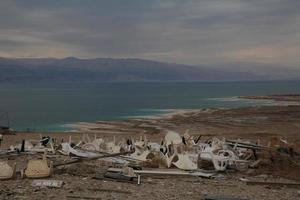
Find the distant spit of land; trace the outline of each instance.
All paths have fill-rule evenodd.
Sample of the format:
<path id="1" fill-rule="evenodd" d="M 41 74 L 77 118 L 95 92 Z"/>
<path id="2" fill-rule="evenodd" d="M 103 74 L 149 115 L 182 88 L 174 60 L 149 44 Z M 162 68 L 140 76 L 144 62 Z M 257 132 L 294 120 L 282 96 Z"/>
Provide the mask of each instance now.
<path id="1" fill-rule="evenodd" d="M 265 100 L 283 101 L 294 102 L 300 102 L 300 94 L 286 94 L 282 95 L 272 95 L 256 96 L 241 96 L 240 98 L 246 99 L 250 99 Z"/>

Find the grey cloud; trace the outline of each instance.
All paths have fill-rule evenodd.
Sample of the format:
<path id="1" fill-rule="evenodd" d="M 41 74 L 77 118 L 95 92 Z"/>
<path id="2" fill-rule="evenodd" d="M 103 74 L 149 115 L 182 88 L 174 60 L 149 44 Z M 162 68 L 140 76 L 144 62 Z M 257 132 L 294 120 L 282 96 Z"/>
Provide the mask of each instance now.
<path id="1" fill-rule="evenodd" d="M 2 0 L 0 4 L 0 55 L 8 55 L 22 57 L 28 55 L 33 55 L 43 57 L 75 56 L 84 57 L 135 57 L 190 64 L 210 64 L 235 61 L 260 62 L 276 63 L 280 62 L 285 65 L 295 65 L 300 63 L 299 57 L 291 53 L 300 49 L 300 1 L 296 0 L 200 0 L 189 0 L 185 1 L 179 0 L 150 1 L 146 0 L 71 0 L 46 0 L 42 1 L 34 0 Z M 277 49 L 282 47 L 282 52 Z M 27 53 L 22 53 L 25 48 Z"/>

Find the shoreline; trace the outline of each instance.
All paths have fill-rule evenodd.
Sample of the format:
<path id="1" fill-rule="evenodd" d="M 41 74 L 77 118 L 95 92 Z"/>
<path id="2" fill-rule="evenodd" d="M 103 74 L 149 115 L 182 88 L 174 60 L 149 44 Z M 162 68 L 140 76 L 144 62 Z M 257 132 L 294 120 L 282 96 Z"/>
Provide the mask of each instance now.
<path id="1" fill-rule="evenodd" d="M 213 98 L 218 100 L 222 99 L 230 101 L 234 98 L 234 101 L 239 101 L 243 100 L 247 101 L 252 100 L 259 102 L 261 104 L 250 106 L 245 106 L 234 108 L 217 107 L 211 108 L 187 109 L 167 109 L 163 110 L 165 113 L 156 114 L 152 115 L 138 116 L 134 116 L 125 118 L 119 121 L 124 121 L 141 120 L 139 121 L 146 120 L 162 120 L 171 119 L 179 115 L 182 116 L 188 115 L 187 116 L 195 114 L 195 115 L 199 114 L 210 113 L 216 111 L 235 109 L 245 109 L 253 107 L 263 107 L 267 106 L 274 107 L 297 106 L 300 106 L 300 95 L 265 95 L 263 96 L 241 96 L 221 98 Z M 79 122 L 66 125 L 72 128 L 78 128 L 68 132 L 73 132 L 90 131 L 91 129 L 100 128 L 98 123 L 116 121 L 118 120 L 101 120 L 93 122 Z"/>
<path id="2" fill-rule="evenodd" d="M 36 129 L 20 130 L 14 131 L 17 133 L 35 132 L 40 133 L 40 132 L 47 133 L 72 133 L 89 132 L 94 129 L 105 128 L 107 122 L 108 123 L 114 122 L 118 123 L 130 121 L 140 121 L 163 120 L 170 119 L 178 115 L 182 116 L 195 114 L 208 113 L 215 111 L 221 110 L 240 109 L 245 109 L 253 107 L 271 107 L 300 106 L 300 95 L 296 94 L 284 95 L 276 94 L 278 95 L 271 95 L 249 96 L 234 96 L 230 97 L 210 98 L 209 99 L 220 101 L 245 101 L 254 104 L 249 106 L 239 106 L 234 108 L 224 107 L 201 108 L 197 109 L 154 109 L 160 111 L 156 114 L 143 115 L 135 116 L 128 116 L 121 119 L 116 120 L 108 120 L 83 121 L 71 123 L 59 124 L 59 127 L 65 127 L 63 128 L 59 128 L 56 130 L 42 130 Z"/>
<path id="3" fill-rule="evenodd" d="M 147 136 L 147 141 L 159 143 L 168 131 L 175 131 L 182 135 L 187 131 L 194 138 L 201 136 L 201 141 L 206 141 L 215 137 L 221 139 L 249 141 L 254 143 L 258 142 L 263 146 L 270 144 L 275 147 L 278 141 L 282 140 L 287 142 L 289 146 L 299 152 L 300 146 L 300 105 L 290 106 L 267 106 L 225 109 L 220 108 L 195 110 L 183 110 L 163 117 L 150 119 L 131 119 L 119 121 L 98 121 L 93 124 L 87 123 L 79 124 L 85 128 L 77 132 L 20 132 L 15 135 L 4 135 L 1 149 L 6 149 L 13 145 L 20 144 L 22 140 L 41 139 L 42 136 L 49 136 L 59 141 L 71 141 L 75 143 L 82 141 L 84 136 L 88 135 L 92 140 L 96 137 L 108 142 L 114 141 L 118 142 L 128 139 L 137 139 L 143 135 Z M 166 178 L 149 176 L 144 178 L 141 186 L 132 184 L 109 181 L 96 180 L 91 178 L 105 167 L 99 162 L 75 164 L 74 166 L 65 167 L 63 172 L 58 171 L 51 179 L 62 180 L 66 184 L 61 188 L 55 189 L 57 196 L 62 196 L 69 193 L 88 192 L 87 185 L 91 188 L 118 188 L 123 191 L 128 191 L 132 192 L 131 198 L 153 199 L 153 192 L 171 198 L 177 193 L 179 199 L 191 197 L 187 199 L 199 199 L 199 189 L 218 195 L 230 194 L 236 197 L 245 197 L 245 191 L 251 195 L 251 199 L 264 199 L 269 200 L 278 199 L 298 199 L 298 190 L 288 187 L 272 188 L 272 194 L 269 186 L 248 185 L 239 178 L 267 180 L 278 181 L 300 181 L 299 156 L 293 158 L 291 162 L 283 160 L 274 153 L 275 162 L 268 162 L 256 169 L 251 169 L 246 172 L 230 173 L 224 173 L 214 179 L 204 179 L 197 177 L 170 177 Z M 2 182 L 4 186 L 16 194 L 19 190 L 19 185 L 27 189 L 23 191 L 22 196 L 29 197 L 34 193 L 36 198 L 42 198 L 46 195 L 53 195 L 53 189 L 43 187 L 41 191 L 31 187 L 29 179 L 15 179 Z M 128 198 L 128 195 L 114 194 L 116 198 L 121 199 Z M 189 196 L 185 195 L 180 196 L 179 190 L 189 191 Z M 265 156 L 270 156 L 267 151 Z M 100 196 L 106 196 L 102 192 Z M 146 194 L 147 198 L 141 194 Z"/>
<path id="4" fill-rule="evenodd" d="M 103 136 L 119 135 L 122 137 L 129 135 L 150 134 L 148 135 L 162 134 L 168 129 L 176 129 L 180 128 L 178 132 L 184 132 L 183 124 L 188 124 L 192 122 L 198 122 L 204 126 L 211 127 L 209 132 L 214 132 L 213 129 L 221 129 L 220 134 L 226 134 L 224 127 L 227 127 L 228 129 L 237 128 L 236 126 L 250 126 L 250 128 L 255 128 L 254 125 L 258 123 L 268 123 L 276 125 L 278 118 L 274 123 L 271 118 L 274 115 L 278 115 L 279 118 L 285 118 L 281 112 L 283 112 L 288 115 L 294 109 L 298 111 L 300 108 L 300 95 L 293 95 L 294 101 L 285 101 L 285 95 L 276 95 L 274 100 L 272 96 L 249 96 L 250 99 L 256 99 L 260 101 L 265 99 L 280 102 L 280 105 L 255 106 L 232 108 L 181 109 L 168 109 L 169 112 L 156 115 L 129 118 L 122 120 L 100 120 L 92 122 L 79 122 L 66 125 L 71 128 L 71 130 L 63 131 L 36 131 L 32 132 L 24 131 L 18 131 L 15 133 L 19 135 L 30 134 L 66 134 L 64 135 L 88 133 Z M 199 125 L 191 123 L 191 127 L 186 127 L 185 129 L 198 129 L 193 127 Z M 249 97 L 237 97 L 243 99 L 245 99 Z M 300 127 L 300 124 L 296 124 L 296 127 Z M 208 128 L 202 127 L 200 128 L 204 130 Z M 237 132 L 233 134 L 240 135 Z M 261 131 L 262 135 L 265 131 Z M 259 128 L 262 125 L 258 124 Z M 279 132 L 276 129 L 275 132 Z"/>

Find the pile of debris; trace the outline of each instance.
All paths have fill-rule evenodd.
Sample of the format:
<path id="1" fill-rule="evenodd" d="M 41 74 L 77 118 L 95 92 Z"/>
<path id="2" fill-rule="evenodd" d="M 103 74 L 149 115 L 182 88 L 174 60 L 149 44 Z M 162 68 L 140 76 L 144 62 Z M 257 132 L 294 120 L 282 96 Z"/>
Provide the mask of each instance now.
<path id="1" fill-rule="evenodd" d="M 299 166 L 299 154 L 287 141 L 280 139 L 268 145 L 261 145 L 259 141 L 255 143 L 239 140 L 230 140 L 214 138 L 202 141 L 200 136 L 196 138 L 188 134 L 188 131 L 182 135 L 170 130 L 161 141 L 160 143 L 152 142 L 144 135 L 137 140 L 131 138 L 117 142 L 115 139 L 109 142 L 95 136 L 92 141 L 88 135 L 84 135 L 81 141 L 74 143 L 70 136 L 69 141 L 63 141 L 59 142 L 51 137 L 43 137 L 39 140 L 22 141 L 22 143 L 5 150 L 0 150 L 0 179 L 10 179 L 16 176 L 17 172 L 21 173 L 21 177 L 38 178 L 49 177 L 53 173 L 53 169 L 81 162 L 88 162 L 94 160 L 101 160 L 114 168 L 108 168 L 105 174 L 106 177 L 130 180 L 137 178 L 140 184 L 140 175 L 145 174 L 170 175 L 196 176 L 208 178 L 214 177 L 217 172 L 231 171 L 247 172 L 251 169 L 259 168 L 261 164 L 268 162 L 274 163 L 277 155 L 286 158 Z M 27 165 L 21 169 L 16 170 L 17 162 L 10 164 L 7 160 L 15 157 L 40 155 L 40 153 L 44 153 L 42 159 L 29 159 Z"/>

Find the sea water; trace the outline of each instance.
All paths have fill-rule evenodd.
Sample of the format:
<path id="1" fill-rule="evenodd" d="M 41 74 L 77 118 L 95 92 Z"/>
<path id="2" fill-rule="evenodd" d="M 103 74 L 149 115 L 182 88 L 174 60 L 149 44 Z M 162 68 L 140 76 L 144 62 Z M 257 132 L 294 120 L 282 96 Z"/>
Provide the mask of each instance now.
<path id="1" fill-rule="evenodd" d="M 300 81 L 268 81 L 264 82 L 156 82 L 116 82 L 112 83 L 104 82 L 50 82 L 18 83 L 0 83 L 0 111 L 5 111 L 9 113 L 10 125 L 14 130 L 31 130 L 50 131 L 67 130 L 66 124 L 74 123 L 83 121 L 87 122 L 101 120 L 120 120 L 136 116 L 144 116 L 155 115 L 167 112 L 171 109 L 196 109 L 218 107 L 232 108 L 237 107 L 264 105 L 269 105 L 275 102 L 269 101 L 241 100 L 237 96 L 256 95 L 279 94 L 289 94 L 300 93 Z M 6 123 L 4 119 L 0 119 L 0 123 Z"/>

